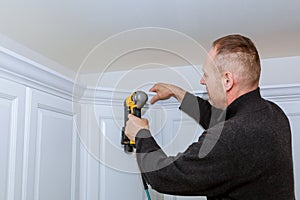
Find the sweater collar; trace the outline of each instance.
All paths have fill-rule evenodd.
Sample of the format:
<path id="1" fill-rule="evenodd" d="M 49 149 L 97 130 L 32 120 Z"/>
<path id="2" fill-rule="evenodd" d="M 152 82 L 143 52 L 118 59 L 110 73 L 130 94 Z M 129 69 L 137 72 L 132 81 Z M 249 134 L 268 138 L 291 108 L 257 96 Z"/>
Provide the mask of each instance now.
<path id="1" fill-rule="evenodd" d="M 235 100 L 227 107 L 226 112 L 226 119 L 228 119 L 234 116 L 240 112 L 241 111 L 247 112 L 248 111 L 254 111 L 259 105 L 258 103 L 257 105 L 257 100 L 261 99 L 260 89 L 258 86 L 258 88 L 243 95 L 239 97 Z M 256 98 L 256 101 L 252 101 L 255 100 Z"/>

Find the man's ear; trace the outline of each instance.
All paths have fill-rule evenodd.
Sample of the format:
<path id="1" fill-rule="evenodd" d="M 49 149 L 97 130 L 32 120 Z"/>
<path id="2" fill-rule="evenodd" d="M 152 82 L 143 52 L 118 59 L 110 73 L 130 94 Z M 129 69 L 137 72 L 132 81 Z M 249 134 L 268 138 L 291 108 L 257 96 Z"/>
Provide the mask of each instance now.
<path id="1" fill-rule="evenodd" d="M 232 73 L 230 72 L 225 72 L 224 75 L 224 87 L 226 91 L 228 91 L 232 89 L 234 82 L 234 78 Z"/>

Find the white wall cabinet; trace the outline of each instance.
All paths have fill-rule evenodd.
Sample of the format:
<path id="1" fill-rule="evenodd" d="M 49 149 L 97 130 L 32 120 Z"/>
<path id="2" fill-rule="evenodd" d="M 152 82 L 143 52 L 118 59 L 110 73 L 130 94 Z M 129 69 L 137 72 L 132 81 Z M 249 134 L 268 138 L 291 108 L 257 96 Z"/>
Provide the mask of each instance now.
<path id="1" fill-rule="evenodd" d="M 78 166 L 79 161 L 78 146 L 79 142 L 77 139 L 73 123 L 75 116 L 72 111 L 72 105 L 70 101 L 61 98 L 50 94 L 26 87 L 20 84 L 0 78 L 0 119 L 1 123 L 0 136 L 0 156 L 1 160 L 0 171 L 0 200 L 64 200 L 68 199 L 75 200 L 78 195 Z"/>

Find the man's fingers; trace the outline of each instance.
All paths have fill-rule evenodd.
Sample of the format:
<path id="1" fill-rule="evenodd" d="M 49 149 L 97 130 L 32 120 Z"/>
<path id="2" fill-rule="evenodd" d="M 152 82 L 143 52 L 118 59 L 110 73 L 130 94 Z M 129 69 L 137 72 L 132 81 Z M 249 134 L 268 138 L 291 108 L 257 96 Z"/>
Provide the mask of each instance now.
<path id="1" fill-rule="evenodd" d="M 148 124 L 148 120 L 144 118 L 140 118 L 135 116 L 131 114 L 128 114 L 128 119 L 126 123 L 126 128 L 127 126 L 127 125 L 142 126 L 146 125 Z"/>
<path id="2" fill-rule="evenodd" d="M 147 119 L 146 118 L 142 118 L 142 121 L 146 124 L 148 124 L 149 123 Z"/>
<path id="3" fill-rule="evenodd" d="M 152 104 L 153 104 L 159 100 L 164 100 L 170 98 L 172 94 L 171 95 L 172 91 L 170 89 L 168 84 L 162 83 L 158 83 L 156 84 L 148 91 L 152 92 L 156 92 L 157 94 L 153 97 L 152 98 L 150 102 Z"/>
<path id="4" fill-rule="evenodd" d="M 130 118 L 135 115 L 129 114 L 128 113 L 128 118 Z"/>
<path id="5" fill-rule="evenodd" d="M 157 89 L 156 84 L 151 88 L 150 87 L 149 92 L 157 92 Z"/>
<path id="6" fill-rule="evenodd" d="M 134 118 L 138 118 L 136 116 L 132 114 L 128 114 L 128 119 L 130 119 L 134 120 Z"/>
<path id="7" fill-rule="evenodd" d="M 140 119 L 142 119 L 132 114 L 128 114 L 128 119 L 133 120 L 131 121 L 135 121 Z"/>
<path id="8" fill-rule="evenodd" d="M 154 95 L 150 101 L 151 104 L 153 104 L 157 101 L 159 100 L 158 92 L 160 92 L 158 90 L 160 89 L 158 88 L 159 86 L 160 85 L 156 84 L 151 88 L 150 87 L 149 92 L 156 92 L 157 94 L 155 96 Z"/>
<path id="9" fill-rule="evenodd" d="M 154 84 L 152 88 L 149 89 L 150 92 L 157 92 L 160 88 L 164 87 L 165 84 L 163 83 L 158 83 Z"/>
<path id="10" fill-rule="evenodd" d="M 151 99 L 150 103 L 153 104 L 159 100 L 160 99 L 158 95 L 156 95 Z"/>

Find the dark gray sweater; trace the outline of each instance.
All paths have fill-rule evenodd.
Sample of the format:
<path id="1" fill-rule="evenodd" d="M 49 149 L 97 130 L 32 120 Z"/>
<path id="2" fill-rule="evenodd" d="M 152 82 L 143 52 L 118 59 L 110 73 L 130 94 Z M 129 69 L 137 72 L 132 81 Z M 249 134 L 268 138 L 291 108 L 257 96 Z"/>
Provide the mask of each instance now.
<path id="1" fill-rule="evenodd" d="M 257 200 L 290 200 L 295 199 L 294 190 L 293 168 L 291 142 L 291 132 L 287 117 L 277 105 L 261 98 L 259 88 L 240 97 L 230 104 L 224 112 L 213 107 L 206 101 L 189 93 L 186 94 L 181 105 L 181 109 L 201 124 L 205 130 L 197 142 L 190 145 L 184 152 L 174 156 L 167 156 L 152 137 L 149 130 L 144 129 L 139 131 L 136 137 L 137 155 L 137 160 L 143 175 L 152 188 L 162 193 L 177 195 L 204 195 L 210 200 L 226 199 Z"/>

